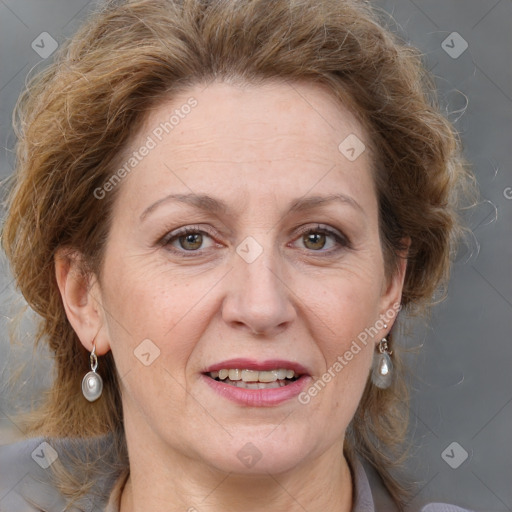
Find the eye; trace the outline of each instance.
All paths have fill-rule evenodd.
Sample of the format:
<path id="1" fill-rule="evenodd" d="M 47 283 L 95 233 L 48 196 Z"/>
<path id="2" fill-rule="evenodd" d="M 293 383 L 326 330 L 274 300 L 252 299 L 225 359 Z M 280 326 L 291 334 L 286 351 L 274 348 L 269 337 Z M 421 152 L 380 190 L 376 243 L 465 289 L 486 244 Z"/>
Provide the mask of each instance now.
<path id="1" fill-rule="evenodd" d="M 215 245 L 212 235 L 208 233 L 205 229 L 201 229 L 195 226 L 188 226 L 167 234 L 158 242 L 167 249 L 185 256 L 196 254 L 202 254 L 204 250 L 208 249 Z M 331 253 L 336 252 L 342 248 L 351 248 L 350 241 L 338 231 L 319 225 L 313 227 L 309 226 L 301 229 L 300 236 L 295 240 L 302 242 L 302 248 L 315 252 L 322 253 Z M 208 241 L 210 243 L 205 246 Z"/>
<path id="2" fill-rule="evenodd" d="M 337 250 L 336 245 L 343 247 L 350 248 L 350 243 L 348 239 L 336 231 L 328 228 L 318 225 L 315 227 L 307 227 L 302 230 L 301 235 L 297 240 L 301 241 L 305 248 L 317 252 L 332 252 Z"/>
<path id="3" fill-rule="evenodd" d="M 201 252 L 200 249 L 207 249 L 203 245 L 206 240 L 211 240 L 211 236 L 206 231 L 193 227 L 187 227 L 171 233 L 167 235 L 161 240 L 161 244 L 174 250 L 190 252 Z M 211 243 L 208 247 L 212 245 Z"/>

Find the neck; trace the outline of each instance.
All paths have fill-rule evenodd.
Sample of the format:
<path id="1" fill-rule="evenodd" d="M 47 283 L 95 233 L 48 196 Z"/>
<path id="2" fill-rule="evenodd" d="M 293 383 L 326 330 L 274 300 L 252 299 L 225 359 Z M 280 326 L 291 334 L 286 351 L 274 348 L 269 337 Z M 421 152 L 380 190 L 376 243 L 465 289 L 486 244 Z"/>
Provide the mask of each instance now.
<path id="1" fill-rule="evenodd" d="M 121 497 L 120 512 L 140 512 L 146 510 L 157 512 L 177 511 L 182 512 L 238 512 L 242 507 L 245 512 L 254 512 L 263 510 L 269 512 L 286 510 L 292 512 L 350 512 L 352 508 L 352 480 L 349 467 L 340 450 L 336 450 L 335 457 L 327 453 L 313 461 L 309 461 L 287 472 L 276 474 L 254 474 L 248 475 L 222 472 L 195 461 L 185 461 L 178 455 L 167 460 L 141 457 L 138 450 L 133 450 L 130 454 L 130 473 Z"/>

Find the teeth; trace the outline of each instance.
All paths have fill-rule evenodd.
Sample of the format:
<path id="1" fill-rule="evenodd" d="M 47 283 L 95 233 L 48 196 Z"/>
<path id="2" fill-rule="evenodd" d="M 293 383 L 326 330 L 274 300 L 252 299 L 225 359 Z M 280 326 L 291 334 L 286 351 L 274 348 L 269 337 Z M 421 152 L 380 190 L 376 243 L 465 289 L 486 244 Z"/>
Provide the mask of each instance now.
<path id="1" fill-rule="evenodd" d="M 259 371 L 247 370 L 242 370 L 241 373 L 242 381 L 247 382 L 258 382 L 259 378 Z"/>
<path id="2" fill-rule="evenodd" d="M 241 369 L 220 369 L 222 370 L 210 372 L 210 376 L 214 379 L 218 377 L 220 380 L 224 380 L 228 379 L 238 384 L 243 383 L 260 384 L 265 384 L 265 388 L 278 386 L 268 386 L 267 383 L 276 383 L 279 381 L 283 381 L 286 379 L 291 379 L 295 377 L 295 371 L 288 369 L 277 369 L 266 371 L 260 371 Z M 249 389 L 258 389 L 251 386 Z M 244 385 L 243 387 L 248 387 Z"/>
<path id="3" fill-rule="evenodd" d="M 229 379 L 232 380 L 240 380 L 241 378 L 241 370 L 237 369 L 230 369 L 229 372 Z"/>
<path id="4" fill-rule="evenodd" d="M 287 370 L 285 369 L 279 369 L 277 372 L 277 378 L 281 380 L 286 378 L 287 376 Z"/>
<path id="5" fill-rule="evenodd" d="M 268 383 L 258 382 L 231 381 L 227 380 L 226 383 L 233 385 L 237 387 L 248 389 L 269 389 L 282 387 L 288 385 L 283 381 L 277 381 Z"/>
<path id="6" fill-rule="evenodd" d="M 274 382 L 279 379 L 278 378 L 278 370 L 273 370 L 269 371 L 261 371 L 257 373 L 259 373 L 258 380 L 263 383 Z"/>

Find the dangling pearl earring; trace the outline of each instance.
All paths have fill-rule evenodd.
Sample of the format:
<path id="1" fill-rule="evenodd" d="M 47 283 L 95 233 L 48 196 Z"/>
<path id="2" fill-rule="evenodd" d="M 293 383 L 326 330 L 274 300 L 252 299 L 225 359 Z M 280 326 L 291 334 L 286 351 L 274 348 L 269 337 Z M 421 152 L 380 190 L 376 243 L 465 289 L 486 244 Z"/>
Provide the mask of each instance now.
<path id="1" fill-rule="evenodd" d="M 392 355 L 392 351 L 388 351 L 388 341 L 385 336 L 379 343 L 377 350 L 377 354 L 374 355 L 371 378 L 373 384 L 380 389 L 385 389 L 391 386 L 393 366 L 390 356 Z"/>
<path id="2" fill-rule="evenodd" d="M 101 396 L 103 387 L 103 382 L 101 377 L 96 371 L 98 364 L 97 357 L 95 351 L 95 345 L 93 342 L 93 349 L 90 355 L 90 362 L 92 371 L 88 372 L 84 377 L 82 381 L 82 392 L 84 396 L 89 402 L 93 402 Z"/>

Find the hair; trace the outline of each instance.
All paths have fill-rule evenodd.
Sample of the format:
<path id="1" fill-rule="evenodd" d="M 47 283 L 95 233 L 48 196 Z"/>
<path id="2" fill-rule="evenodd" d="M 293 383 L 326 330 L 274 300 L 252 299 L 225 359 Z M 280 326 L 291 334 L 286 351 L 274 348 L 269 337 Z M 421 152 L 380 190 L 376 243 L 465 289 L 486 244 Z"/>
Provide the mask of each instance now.
<path id="1" fill-rule="evenodd" d="M 88 367 L 89 356 L 68 321 L 56 281 L 54 259 L 57 250 L 64 247 L 83 256 L 84 272 L 101 280 L 102 262 L 110 228 L 112 208 L 122 183 L 99 201 L 93 192 L 112 178 L 121 153 L 144 123 L 150 110 L 190 87 L 224 80 L 257 85 L 272 80 L 315 83 L 327 87 L 331 94 L 352 111 L 367 132 L 372 150 L 374 179 L 379 207 L 379 229 L 387 276 L 393 275 L 405 248 L 404 239 L 410 238 L 402 300 L 404 311 L 414 315 L 428 312 L 439 289 L 444 298 L 453 251 L 464 230 L 458 211 L 474 180 L 463 158 L 459 137 L 438 106 L 433 80 L 422 63 L 422 55 L 387 28 L 383 15 L 364 0 L 144 0 L 110 2 L 90 16 L 73 37 L 59 48 L 52 63 L 29 81 L 15 108 L 16 168 L 7 204 L 8 214 L 3 228 L 2 243 L 21 294 L 40 318 L 35 344 L 47 343 L 55 362 L 56 375 L 42 408 L 31 415 L 26 432 L 58 437 L 88 438 L 114 432 L 121 467 L 127 464 L 122 408 L 116 368 L 111 352 L 100 358 L 99 371 L 105 383 L 101 399 L 89 404 L 81 394 L 79 380 Z M 375 467 L 398 506 L 402 508 L 407 488 L 393 473 L 403 459 L 407 425 L 408 388 L 400 360 L 400 346 L 393 341 L 395 376 L 389 389 L 377 389 L 369 381 L 345 439 L 347 455 L 357 453 Z M 71 495 L 79 498 L 89 487 L 82 480 Z"/>

